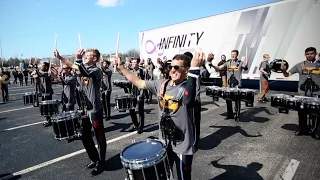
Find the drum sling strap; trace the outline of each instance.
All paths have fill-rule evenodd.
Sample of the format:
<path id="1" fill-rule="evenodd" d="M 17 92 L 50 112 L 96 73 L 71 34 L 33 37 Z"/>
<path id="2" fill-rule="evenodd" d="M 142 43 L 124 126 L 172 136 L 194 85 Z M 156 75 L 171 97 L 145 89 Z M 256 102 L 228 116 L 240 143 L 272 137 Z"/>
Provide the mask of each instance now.
<path id="1" fill-rule="evenodd" d="M 235 78 L 234 73 L 234 69 L 232 69 L 233 74 L 231 75 L 228 81 L 229 86 L 232 88 L 238 85 L 239 85 L 239 81 Z M 230 60 L 229 63 L 228 70 L 231 65 L 232 60 Z"/>
<path id="2" fill-rule="evenodd" d="M 314 70 L 314 69 L 308 70 L 310 69 L 307 69 L 305 64 L 306 62 L 307 61 L 303 61 L 302 63 L 301 61 L 302 73 L 307 74 L 307 78 L 305 82 L 302 85 L 301 83 L 300 89 L 303 91 L 305 91 L 305 96 L 307 96 L 312 97 L 313 93 L 313 92 L 318 91 L 319 91 L 319 86 L 313 81 L 311 77 L 312 73 L 312 70 Z"/>
<path id="3" fill-rule="evenodd" d="M 168 85 L 169 81 L 167 78 L 161 85 L 160 91 L 158 95 L 159 103 L 162 102 L 162 114 L 160 122 L 160 127 L 162 134 L 162 138 L 163 136 L 165 140 L 169 140 L 169 144 L 172 140 L 174 147 L 178 141 L 180 142 L 184 140 L 184 134 L 175 124 L 170 115 L 170 112 L 168 107 L 170 104 L 170 102 L 179 102 L 181 99 L 184 93 L 184 88 L 180 86 L 179 90 L 174 99 L 170 99 L 166 100 L 164 97 L 167 85 Z"/>

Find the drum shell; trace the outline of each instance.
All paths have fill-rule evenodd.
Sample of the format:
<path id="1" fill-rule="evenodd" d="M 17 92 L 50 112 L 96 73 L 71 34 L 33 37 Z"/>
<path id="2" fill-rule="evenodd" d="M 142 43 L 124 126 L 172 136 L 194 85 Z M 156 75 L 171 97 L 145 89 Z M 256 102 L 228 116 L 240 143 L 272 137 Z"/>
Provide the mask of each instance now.
<path id="1" fill-rule="evenodd" d="M 164 161 L 162 161 L 155 165 L 144 169 L 140 169 L 132 170 L 129 168 L 127 168 L 125 167 L 126 174 L 128 179 L 131 180 L 131 179 L 134 180 L 157 180 L 157 174 L 159 178 L 159 180 L 167 180 L 169 176 L 170 178 L 170 173 L 165 170 L 167 170 L 171 169 L 169 167 L 169 162 L 167 158 L 165 158 Z"/>
<path id="2" fill-rule="evenodd" d="M 39 105 L 40 113 L 41 116 L 51 116 L 55 114 L 58 114 L 59 110 L 59 107 L 58 102 L 55 102 L 51 101 L 53 102 L 46 104 L 41 104 Z"/>
<path id="3" fill-rule="evenodd" d="M 301 109 L 303 109 L 303 110 L 306 114 L 316 116 L 320 116 L 320 101 L 318 100 L 316 101 L 303 101 L 301 104 Z"/>
<path id="4" fill-rule="evenodd" d="M 297 111 L 301 109 L 302 101 L 301 99 L 287 98 L 285 99 L 284 100 L 284 101 L 286 109 Z"/>
<path id="5" fill-rule="evenodd" d="M 255 95 L 254 91 L 241 91 L 240 89 L 239 94 L 239 98 L 240 100 L 245 102 L 252 103 L 254 102 L 254 93 Z"/>
<path id="6" fill-rule="evenodd" d="M 166 151 L 164 144 L 157 140 L 151 140 L 147 139 L 147 141 L 141 141 L 133 144 L 127 147 L 121 152 L 120 157 L 122 163 L 126 172 L 127 177 L 128 179 L 141 180 L 155 179 L 166 180 L 170 177 L 170 171 L 169 164 Z M 155 145 L 156 148 L 153 155 L 150 154 L 145 157 L 141 157 L 137 159 L 136 159 L 131 154 L 134 152 L 139 152 L 138 150 L 134 149 L 128 150 L 132 147 L 142 142 L 147 142 L 149 141 L 154 145 Z M 150 152 L 148 147 L 145 147 L 144 151 L 146 151 Z M 153 144 L 154 143 L 158 144 L 157 145 Z M 129 152 L 126 151 L 129 150 Z M 125 159 L 128 158 L 130 159 Z"/>
<path id="7" fill-rule="evenodd" d="M 272 107 L 281 108 L 286 108 L 286 104 L 285 99 L 288 97 L 292 97 L 287 95 L 272 96 L 271 94 L 271 105 Z"/>
<path id="8" fill-rule="evenodd" d="M 36 99 L 36 95 L 34 94 L 26 94 L 24 95 L 23 96 L 23 100 L 24 104 L 33 104 L 34 103 Z"/>
<path id="9" fill-rule="evenodd" d="M 128 94 L 129 95 L 120 95 L 115 98 L 116 109 L 120 112 L 126 112 L 124 111 L 129 110 L 131 109 L 133 105 L 133 101 L 132 96 Z"/>
<path id="10" fill-rule="evenodd" d="M 232 91 L 224 90 L 222 94 L 223 99 L 230 100 L 234 100 L 232 101 L 237 100 L 239 99 L 239 91 L 236 90 Z"/>

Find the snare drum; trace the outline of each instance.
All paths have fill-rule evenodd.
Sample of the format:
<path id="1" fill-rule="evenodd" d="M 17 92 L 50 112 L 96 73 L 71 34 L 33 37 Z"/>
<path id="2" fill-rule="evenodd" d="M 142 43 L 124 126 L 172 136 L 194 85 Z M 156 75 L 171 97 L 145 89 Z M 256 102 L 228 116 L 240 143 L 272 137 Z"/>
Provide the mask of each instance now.
<path id="1" fill-rule="evenodd" d="M 41 101 L 39 104 L 40 112 L 41 116 L 51 116 L 55 114 L 58 114 L 59 112 L 59 101 L 57 100 L 47 100 L 45 101 Z"/>
<path id="2" fill-rule="evenodd" d="M 320 116 L 320 99 L 316 98 L 306 98 L 302 101 L 301 105 L 301 109 L 302 109 L 309 115 Z"/>
<path id="3" fill-rule="evenodd" d="M 302 101 L 305 101 L 303 100 L 307 97 L 299 96 L 296 96 L 292 97 L 288 97 L 284 99 L 285 104 L 284 106 L 288 109 L 292 110 L 297 111 L 301 109 Z"/>
<path id="4" fill-rule="evenodd" d="M 125 112 L 126 110 L 130 110 L 132 108 L 133 104 L 133 96 L 130 94 L 118 94 L 115 99 L 115 105 L 116 109 L 120 112 Z"/>
<path id="5" fill-rule="evenodd" d="M 36 99 L 36 93 L 34 92 L 26 92 L 23 96 L 23 100 L 24 104 L 34 104 Z"/>
<path id="6" fill-rule="evenodd" d="M 64 112 L 53 118 L 52 117 L 53 130 L 55 134 L 55 138 L 59 140 L 66 139 L 76 136 L 79 136 L 80 132 L 79 133 L 80 125 L 81 114 L 75 111 L 66 111 L 68 112 Z"/>
<path id="7" fill-rule="evenodd" d="M 293 97 L 292 96 L 284 94 L 271 94 L 271 106 L 273 107 L 280 108 L 284 108 L 286 107 L 285 100 L 287 98 Z"/>
<path id="8" fill-rule="evenodd" d="M 137 142 L 125 148 L 121 153 L 120 158 L 126 172 L 126 176 L 127 180 L 165 180 L 170 179 L 171 171 L 169 167 L 169 163 L 165 146 L 162 142 L 152 139 L 148 139 L 144 141 Z"/>
<path id="9" fill-rule="evenodd" d="M 237 100 L 239 97 L 239 89 L 235 88 L 223 88 L 222 97 L 227 100 Z"/>
<path id="10" fill-rule="evenodd" d="M 253 107 L 254 100 L 255 90 L 249 89 L 239 89 L 239 98 L 240 100 L 245 102 L 247 107 Z"/>

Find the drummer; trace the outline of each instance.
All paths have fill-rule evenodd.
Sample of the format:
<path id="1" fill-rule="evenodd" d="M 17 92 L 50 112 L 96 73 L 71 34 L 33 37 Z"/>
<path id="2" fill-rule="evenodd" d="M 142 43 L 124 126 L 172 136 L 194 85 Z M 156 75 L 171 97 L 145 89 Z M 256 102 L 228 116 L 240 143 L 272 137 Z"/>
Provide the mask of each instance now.
<path id="1" fill-rule="evenodd" d="M 84 111 L 85 113 L 82 119 L 82 125 L 83 129 L 82 136 L 82 141 L 84 146 L 91 161 L 88 165 L 84 166 L 88 169 L 94 169 L 90 172 L 93 176 L 97 175 L 101 173 L 105 170 L 105 165 L 106 147 L 107 147 L 103 121 L 103 112 L 100 89 L 101 85 L 101 80 L 102 76 L 101 71 L 96 65 L 100 57 L 100 52 L 96 49 L 88 49 L 85 51 L 83 49 L 76 51 L 76 57 L 75 64 L 68 60 L 60 56 L 58 50 L 55 50 L 54 55 L 69 67 L 75 69 L 81 73 L 81 86 L 83 91 L 82 96 L 86 97 L 86 106 Z M 99 153 L 98 153 L 91 135 L 91 132 L 92 126 L 98 143 Z M 84 63 L 82 59 L 85 54 Z"/>
<path id="2" fill-rule="evenodd" d="M 307 95 L 302 89 L 302 85 L 304 84 L 307 79 L 308 75 L 307 74 L 308 69 L 316 69 L 311 72 L 312 74 L 311 78 L 314 83 L 319 87 L 320 87 L 320 74 L 319 69 L 320 65 L 320 61 L 317 61 L 316 58 L 317 50 L 313 47 L 308 47 L 305 51 L 306 60 L 304 60 L 294 66 L 287 73 L 287 67 L 283 64 L 281 65 L 281 69 L 283 72 L 284 77 L 288 77 L 292 75 L 297 73 L 299 74 L 298 93 L 298 94 L 303 96 Z M 303 111 L 299 110 L 301 111 L 298 111 L 299 123 L 299 132 L 294 133 L 296 136 L 309 135 L 311 130 L 312 137 L 316 139 L 320 139 L 320 133 L 319 122 L 313 126 L 310 131 L 310 128 L 308 128 L 307 119 L 307 114 Z M 312 92 L 311 96 L 315 96 L 319 98 L 320 92 L 316 91 L 317 92 Z"/>
<path id="3" fill-rule="evenodd" d="M 138 120 L 135 109 L 130 109 L 129 112 L 134 126 L 138 129 L 138 133 L 142 133 L 143 131 L 145 114 L 144 116 L 144 91 L 134 86 L 133 85 L 131 93 L 133 96 L 133 106 L 138 108 L 139 120 Z M 145 74 L 143 69 L 139 67 L 140 63 L 140 58 L 136 58 L 138 59 L 132 59 L 131 62 L 131 71 L 134 75 L 143 80 L 145 79 Z"/>
<path id="4" fill-rule="evenodd" d="M 155 67 L 150 57 L 149 59 L 148 57 L 147 62 L 147 63 L 145 67 L 146 75 L 146 80 L 153 80 L 154 78 L 153 72 L 154 72 Z M 146 91 L 146 103 L 151 103 L 152 99 L 152 95 L 151 91 Z"/>
<path id="5" fill-rule="evenodd" d="M 146 89 L 152 91 L 153 94 L 158 94 L 160 102 L 165 111 L 169 111 L 168 115 L 163 112 L 162 117 L 165 116 L 173 122 L 179 132 L 183 131 L 181 140 L 168 141 L 167 136 L 163 137 L 162 131 L 160 134 L 160 139 L 165 138 L 165 140 L 168 144 L 167 151 L 171 167 L 175 162 L 177 171 L 178 179 L 184 179 L 188 180 L 191 179 L 191 171 L 193 155 L 195 151 L 194 145 L 195 141 L 194 114 L 194 109 L 196 90 L 196 81 L 200 73 L 200 67 L 204 61 L 204 54 L 201 52 L 197 52 L 191 62 L 188 56 L 181 54 L 176 55 L 169 66 L 170 68 L 170 72 L 171 80 L 166 80 L 162 79 L 149 81 L 142 80 L 127 70 L 120 64 L 120 60 L 118 58 L 118 63 L 117 70 L 122 74 L 137 87 L 140 89 Z M 177 102 L 170 100 L 175 97 Z M 186 80 L 187 74 L 189 78 Z M 176 145 L 176 141 L 180 142 Z M 164 105 L 170 103 L 170 105 Z"/>
<path id="6" fill-rule="evenodd" d="M 109 68 L 110 64 L 110 61 L 104 60 L 101 68 L 103 76 L 102 81 L 102 91 L 103 89 L 102 96 L 102 101 L 105 114 L 106 118 L 106 120 L 109 120 L 110 118 L 111 113 L 110 98 L 112 90 L 111 80 L 112 72 Z"/>
<path id="7" fill-rule="evenodd" d="M 39 69 L 35 69 L 37 70 L 35 71 L 37 75 L 40 79 L 39 89 L 42 94 L 42 101 L 51 100 L 52 100 L 53 91 L 52 86 L 52 79 L 51 74 L 49 70 L 49 64 L 48 62 L 44 62 L 41 68 L 42 72 L 39 71 Z M 47 122 L 43 123 L 45 127 L 51 126 L 52 125 L 51 121 L 51 117 L 46 116 Z"/>
<path id="8" fill-rule="evenodd" d="M 76 78 L 75 76 L 71 74 L 71 67 L 70 69 L 67 65 L 63 65 L 62 68 L 62 72 L 60 76 L 61 81 L 63 86 L 62 101 L 63 105 L 63 111 L 73 111 L 76 101 L 75 95 L 76 85 Z"/>
<path id="9" fill-rule="evenodd" d="M 229 87 L 232 88 L 236 88 L 241 87 L 241 82 L 243 70 L 247 70 L 248 69 L 247 64 L 247 58 L 243 61 L 242 61 L 238 59 L 239 51 L 237 50 L 232 50 L 231 53 L 231 59 L 227 61 L 227 62 L 220 66 L 217 66 L 213 65 L 213 68 L 217 71 L 227 68 L 227 82 Z M 239 118 L 241 106 L 241 101 L 239 100 L 235 100 L 235 109 L 236 113 L 234 116 L 232 105 L 232 101 L 230 100 L 226 100 L 227 106 L 227 118 L 225 119 L 235 119 L 235 121 L 239 121 L 240 119 Z"/>
<path id="10" fill-rule="evenodd" d="M 269 69 L 269 64 L 270 56 L 268 54 L 264 54 L 263 56 L 263 60 L 260 64 L 259 68 L 260 72 L 260 77 L 261 91 L 260 95 L 258 99 L 259 102 L 265 103 L 267 100 L 268 99 L 264 96 L 268 93 L 269 89 L 269 79 L 271 72 L 270 67 Z"/>

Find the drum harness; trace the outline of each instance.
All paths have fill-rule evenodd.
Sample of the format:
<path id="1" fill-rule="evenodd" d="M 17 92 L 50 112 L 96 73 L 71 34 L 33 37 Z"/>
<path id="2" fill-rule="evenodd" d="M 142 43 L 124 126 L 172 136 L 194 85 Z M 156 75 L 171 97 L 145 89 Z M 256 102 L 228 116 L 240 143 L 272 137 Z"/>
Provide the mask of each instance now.
<path id="1" fill-rule="evenodd" d="M 229 63 L 227 70 L 232 72 L 232 74 L 229 79 L 228 81 L 228 85 L 229 84 L 231 88 L 236 87 L 239 83 L 239 81 L 235 78 L 234 73 L 235 69 L 234 71 L 234 68 L 230 68 L 231 67 L 232 60 L 230 60 Z M 239 67 L 241 61 L 238 60 L 237 63 L 236 67 Z M 231 69 L 230 71 L 229 68 Z"/>
<path id="2" fill-rule="evenodd" d="M 166 89 L 167 86 L 170 80 L 166 79 L 166 80 L 162 82 L 159 94 L 158 93 L 159 105 L 161 101 L 162 103 L 162 114 L 160 122 L 160 128 L 162 133 L 162 137 L 164 137 L 166 146 L 167 148 L 171 141 L 172 141 L 174 146 L 176 146 L 176 144 L 179 140 L 179 142 L 184 141 L 184 134 L 180 128 L 176 126 L 170 115 L 170 112 L 168 107 L 170 104 L 170 100 L 172 104 L 174 102 L 179 102 L 183 96 L 185 87 L 180 87 L 179 90 L 174 99 L 170 99 L 166 100 L 164 97 Z M 166 140 L 170 140 L 168 144 Z"/>
<path id="3" fill-rule="evenodd" d="M 301 83 L 300 89 L 305 92 L 305 96 L 311 97 L 313 96 L 313 92 L 315 91 L 319 91 L 319 87 L 312 79 L 312 71 L 317 69 L 314 69 L 308 70 L 305 65 L 306 61 L 304 61 L 301 63 L 302 69 L 302 73 L 305 73 L 306 71 L 307 77 L 306 81 L 302 84 Z"/>
<path id="4" fill-rule="evenodd" d="M 304 61 L 301 63 L 302 69 L 302 73 L 306 73 L 307 74 L 307 78 L 305 82 L 302 85 L 301 83 L 300 89 L 305 92 L 305 96 L 309 97 L 313 97 L 313 92 L 315 91 L 319 91 L 319 87 L 312 79 L 312 71 L 317 69 L 310 69 L 312 70 L 307 69 L 305 65 L 306 61 Z M 309 115 L 309 123 L 315 118 Z M 314 129 L 311 128 L 313 132 Z M 313 122 L 316 123 L 317 125 L 317 122 Z M 315 126 L 314 128 L 316 128 Z"/>

